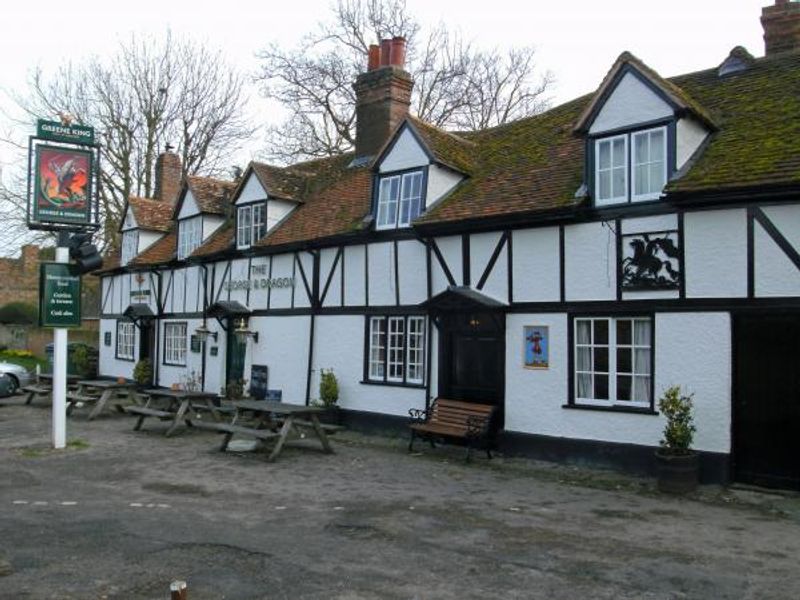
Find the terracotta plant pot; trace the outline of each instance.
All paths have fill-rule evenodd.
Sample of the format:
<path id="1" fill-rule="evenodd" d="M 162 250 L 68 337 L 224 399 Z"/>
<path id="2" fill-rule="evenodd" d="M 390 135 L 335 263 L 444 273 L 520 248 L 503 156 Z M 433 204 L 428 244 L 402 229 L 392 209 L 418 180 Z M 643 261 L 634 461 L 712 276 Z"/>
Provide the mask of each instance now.
<path id="1" fill-rule="evenodd" d="M 659 491 L 674 494 L 686 494 L 695 490 L 698 484 L 699 466 L 699 456 L 695 451 L 688 454 L 671 454 L 658 449 L 655 454 L 657 470 L 658 486 Z"/>
<path id="2" fill-rule="evenodd" d="M 171 390 L 175 391 L 179 391 L 180 389 L 180 385 L 177 383 L 172 383 L 170 387 Z"/>
<path id="3" fill-rule="evenodd" d="M 120 377 L 117 378 L 117 383 L 120 384 L 124 384 L 126 383 L 126 379 L 125 378 L 120 376 Z"/>

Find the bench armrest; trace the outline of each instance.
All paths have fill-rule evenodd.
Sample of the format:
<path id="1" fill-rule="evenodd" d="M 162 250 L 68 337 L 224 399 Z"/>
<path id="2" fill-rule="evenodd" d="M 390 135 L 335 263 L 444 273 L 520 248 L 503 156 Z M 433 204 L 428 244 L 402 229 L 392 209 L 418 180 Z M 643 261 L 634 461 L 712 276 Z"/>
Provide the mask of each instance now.
<path id="1" fill-rule="evenodd" d="M 479 438 L 484 436 L 488 430 L 489 418 L 485 416 L 472 415 L 467 417 L 466 426 L 467 424 L 467 429 L 466 436 L 469 438 Z"/>
<path id="2" fill-rule="evenodd" d="M 419 423 L 426 422 L 428 417 L 428 411 L 423 409 L 410 409 L 408 411 L 411 423 Z"/>

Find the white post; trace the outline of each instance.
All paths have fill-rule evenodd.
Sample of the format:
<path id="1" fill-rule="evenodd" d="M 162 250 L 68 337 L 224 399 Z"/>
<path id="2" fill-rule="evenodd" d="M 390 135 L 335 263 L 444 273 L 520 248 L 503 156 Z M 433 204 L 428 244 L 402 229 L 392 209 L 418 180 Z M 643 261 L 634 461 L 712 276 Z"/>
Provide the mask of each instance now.
<path id="1" fill-rule="evenodd" d="M 52 399 L 53 403 L 52 426 L 52 441 L 54 449 L 63 449 L 66 445 L 66 400 L 67 378 L 67 358 L 68 330 L 64 328 L 54 328 L 53 378 Z M 65 247 L 66 241 L 59 233 L 59 241 L 56 251 L 56 263 L 69 263 L 69 249 Z"/>

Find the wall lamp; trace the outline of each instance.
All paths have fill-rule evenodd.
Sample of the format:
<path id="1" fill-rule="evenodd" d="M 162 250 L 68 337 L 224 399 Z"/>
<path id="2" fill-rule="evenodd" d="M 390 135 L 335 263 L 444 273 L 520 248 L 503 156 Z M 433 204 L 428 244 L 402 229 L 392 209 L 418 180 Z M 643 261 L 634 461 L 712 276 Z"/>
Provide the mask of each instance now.
<path id="1" fill-rule="evenodd" d="M 245 342 L 248 337 L 253 339 L 254 343 L 258 343 L 259 335 L 258 331 L 253 331 L 248 328 L 248 324 L 247 320 L 243 316 L 235 321 L 236 325 L 233 333 L 239 338 Z"/>
<path id="2" fill-rule="evenodd" d="M 210 331 L 205 325 L 202 325 L 196 329 L 195 333 L 201 343 L 205 343 L 209 338 L 212 338 L 214 342 L 217 342 L 218 336 L 218 332 L 214 331 Z"/>

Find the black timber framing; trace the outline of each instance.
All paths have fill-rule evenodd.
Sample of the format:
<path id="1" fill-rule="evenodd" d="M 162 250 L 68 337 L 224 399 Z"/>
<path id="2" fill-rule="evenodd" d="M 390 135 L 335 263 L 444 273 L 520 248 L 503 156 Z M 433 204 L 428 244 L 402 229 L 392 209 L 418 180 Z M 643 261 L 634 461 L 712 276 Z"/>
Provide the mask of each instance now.
<path id="1" fill-rule="evenodd" d="M 764 212 L 762 208 L 758 207 L 753 207 L 752 214 L 754 219 L 764 230 L 795 266 L 800 271 L 800 254 L 779 230 L 768 216 Z"/>
<path id="2" fill-rule="evenodd" d="M 491 274 L 498 259 L 503 249 L 506 245 L 510 236 L 510 232 L 504 231 L 501 235 L 479 280 L 476 286 L 476 290 L 482 290 Z"/>
<path id="3" fill-rule="evenodd" d="M 326 279 L 319 302 L 320 306 L 324 305 L 331 283 L 343 254 L 343 247 L 339 247 L 335 254 L 331 267 L 326 278 Z M 344 268 L 342 264 L 342 273 Z"/>
<path id="4" fill-rule="evenodd" d="M 448 281 L 449 285 L 456 285 L 456 282 L 438 246 L 438 245 L 434 239 L 430 239 L 429 242 L 431 248 L 445 276 Z"/>

